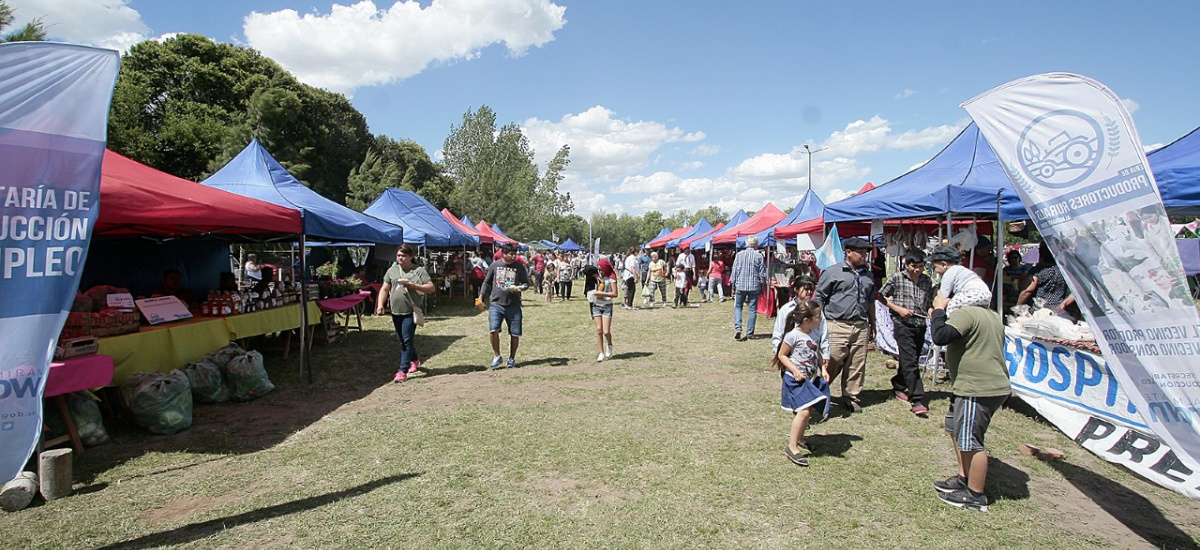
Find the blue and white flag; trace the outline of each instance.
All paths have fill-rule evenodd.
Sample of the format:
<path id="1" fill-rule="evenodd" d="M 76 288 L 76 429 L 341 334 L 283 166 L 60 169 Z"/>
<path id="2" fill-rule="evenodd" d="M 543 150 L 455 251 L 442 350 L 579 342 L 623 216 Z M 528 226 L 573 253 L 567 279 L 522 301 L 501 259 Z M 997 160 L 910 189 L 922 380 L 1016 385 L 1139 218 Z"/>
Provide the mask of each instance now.
<path id="1" fill-rule="evenodd" d="M 1157 441 L 1175 451 L 1159 465 L 1167 473 L 1182 478 L 1200 470 L 1200 337 L 1200 318 L 1193 303 L 1161 198 L 1132 119 L 1117 97 L 1102 84 L 1078 75 L 1053 72 L 1011 82 L 964 103 L 1020 195 L 1038 230 L 1044 236 L 1114 375 L 1127 394 L 1129 411 L 1138 415 Z M 1200 499 L 1200 491 L 1192 484 L 1174 489 Z"/>
<path id="2" fill-rule="evenodd" d="M 840 263 L 844 260 L 844 253 L 836 224 L 834 224 L 822 246 L 815 251 L 816 263 L 817 267 L 823 271 L 831 267 Z"/>
<path id="3" fill-rule="evenodd" d="M 41 429 L 43 392 L 53 350 L 77 290 L 98 208 L 101 165 L 105 148 L 107 117 L 119 66 L 119 52 L 63 44 L 37 42 L 0 44 L 0 297 L 0 334 L 4 340 L 0 348 L 0 482 L 16 477 L 35 448 Z"/>

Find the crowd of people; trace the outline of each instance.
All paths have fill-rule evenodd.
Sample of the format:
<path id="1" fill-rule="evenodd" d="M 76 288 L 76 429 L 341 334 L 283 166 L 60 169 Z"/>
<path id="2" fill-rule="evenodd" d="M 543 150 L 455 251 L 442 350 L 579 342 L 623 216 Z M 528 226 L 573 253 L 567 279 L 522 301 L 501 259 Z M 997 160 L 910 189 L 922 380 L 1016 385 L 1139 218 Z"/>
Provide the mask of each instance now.
<path id="1" fill-rule="evenodd" d="M 778 310 L 771 336 L 771 361 L 781 374 L 781 407 L 794 415 L 783 454 L 793 463 L 806 467 L 813 447 L 805 435 L 812 420 L 826 418 L 834 404 L 853 415 L 862 413 L 868 348 L 874 341 L 876 301 L 890 312 L 899 363 L 890 381 L 894 398 L 907 403 L 914 415 L 925 418 L 929 413 L 919 365 L 928 332 L 934 344 L 946 347 L 945 362 L 954 396 L 944 420 L 959 466 L 957 474 L 933 484 L 939 497 L 949 505 L 986 512 L 987 453 L 983 443 L 991 420 L 1010 394 L 1003 358 L 1003 325 L 995 312 L 987 271 L 963 266 L 964 256 L 957 248 L 937 246 L 930 255 L 918 248 L 905 251 L 896 272 L 885 278 L 877 268 L 880 252 L 867 240 L 855 237 L 844 240 L 845 260 L 820 272 L 801 270 L 789 281 L 791 299 Z M 723 251 L 710 255 L 684 250 L 668 256 L 657 251 L 632 249 L 614 255 L 544 252 L 522 255 L 512 246 L 499 247 L 491 262 L 475 253 L 461 265 L 471 275 L 478 308 L 487 310 L 492 357 L 488 368 L 515 368 L 522 329 L 522 295 L 531 288 L 548 302 L 571 300 L 574 282 L 580 278 L 594 325 L 597 363 L 613 358 L 612 320 L 616 302 L 628 310 L 666 306 L 668 280 L 675 291 L 672 307 L 688 307 L 690 290 L 699 289 L 701 302 L 724 302 L 727 288 L 734 301 L 732 323 L 736 342 L 755 338 L 759 297 L 768 287 L 767 259 L 752 236 L 739 252 Z M 406 246 L 397 251 L 396 262 L 385 276 L 375 312 L 390 313 L 403 350 L 394 380 L 401 383 L 422 365 L 414 342 L 417 296 L 435 291 L 428 273 L 413 262 L 413 250 Z M 1052 257 L 1043 252 L 1043 263 L 1031 269 L 1009 255 L 1003 273 L 1022 289 L 1016 301 L 1027 301 L 1041 288 L 1043 297 L 1058 291 Z M 1061 304 L 1065 297 L 1037 301 L 1046 308 Z M 509 333 L 507 356 L 501 348 L 501 329 Z M 634 303 L 638 293 L 644 298 L 640 306 Z"/>

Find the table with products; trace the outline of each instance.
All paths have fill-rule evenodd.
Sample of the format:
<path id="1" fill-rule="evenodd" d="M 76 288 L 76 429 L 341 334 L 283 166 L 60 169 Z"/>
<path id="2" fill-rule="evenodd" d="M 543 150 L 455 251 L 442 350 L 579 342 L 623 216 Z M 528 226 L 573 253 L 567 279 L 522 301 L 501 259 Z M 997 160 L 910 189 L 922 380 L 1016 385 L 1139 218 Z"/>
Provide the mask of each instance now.
<path id="1" fill-rule="evenodd" d="M 144 326 L 136 333 L 100 338 L 98 354 L 110 356 L 114 364 L 113 383 L 119 385 L 130 375 L 137 372 L 168 372 L 174 369 L 179 369 L 209 353 L 227 345 L 234 340 L 300 328 L 300 304 L 289 304 L 282 307 L 223 317 L 197 317 L 184 321 L 154 326 Z M 320 323 L 321 313 L 316 304 L 309 302 L 308 307 L 308 320 L 310 325 Z"/>

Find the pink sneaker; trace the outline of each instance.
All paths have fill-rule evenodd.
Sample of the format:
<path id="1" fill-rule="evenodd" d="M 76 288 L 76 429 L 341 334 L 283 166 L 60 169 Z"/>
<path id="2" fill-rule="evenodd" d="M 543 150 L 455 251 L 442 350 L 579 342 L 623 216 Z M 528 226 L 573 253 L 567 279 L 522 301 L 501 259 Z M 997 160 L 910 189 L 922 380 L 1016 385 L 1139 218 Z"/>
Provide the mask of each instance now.
<path id="1" fill-rule="evenodd" d="M 394 378 L 394 382 L 397 383 L 405 382 L 407 378 L 407 373 L 402 370 L 396 373 Z"/>
<path id="2" fill-rule="evenodd" d="M 915 403 L 911 408 L 911 412 L 916 415 L 923 418 L 927 416 L 929 412 L 928 408 L 924 405 L 920 403 Z"/>
<path id="3" fill-rule="evenodd" d="M 419 360 L 412 360 L 407 370 L 407 374 L 412 374 L 417 373 L 419 368 L 421 364 Z"/>

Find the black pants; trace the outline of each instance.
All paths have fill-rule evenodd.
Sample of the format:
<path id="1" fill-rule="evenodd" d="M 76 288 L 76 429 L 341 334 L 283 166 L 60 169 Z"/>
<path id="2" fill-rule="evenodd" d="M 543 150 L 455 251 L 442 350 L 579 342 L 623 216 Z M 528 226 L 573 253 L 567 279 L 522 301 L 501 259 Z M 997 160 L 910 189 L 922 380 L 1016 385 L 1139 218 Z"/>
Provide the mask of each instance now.
<path id="1" fill-rule="evenodd" d="M 926 329 L 925 325 L 911 326 L 905 324 L 899 319 L 893 317 L 894 327 L 894 336 L 899 352 L 899 366 L 896 373 L 891 379 L 894 390 L 904 392 L 909 396 L 910 403 L 915 404 L 924 400 L 924 392 L 919 363 L 919 359 L 924 343 Z"/>
<path id="2" fill-rule="evenodd" d="M 544 272 L 540 273 L 535 271 L 533 274 L 535 284 L 536 294 L 543 294 L 543 288 Z"/>
<path id="3" fill-rule="evenodd" d="M 627 307 L 633 307 L 634 299 L 636 292 L 636 278 L 632 278 L 625 279 L 625 296 L 624 302 Z"/>

